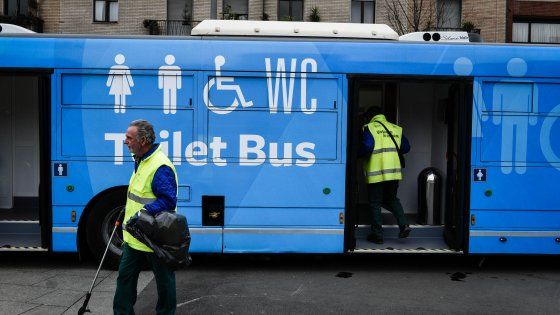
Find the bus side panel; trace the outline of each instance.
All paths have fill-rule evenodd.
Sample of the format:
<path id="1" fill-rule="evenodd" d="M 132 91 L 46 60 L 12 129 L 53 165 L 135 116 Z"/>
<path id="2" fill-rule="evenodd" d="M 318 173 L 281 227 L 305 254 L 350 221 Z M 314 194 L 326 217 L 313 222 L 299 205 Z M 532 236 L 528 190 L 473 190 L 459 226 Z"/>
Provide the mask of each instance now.
<path id="1" fill-rule="evenodd" d="M 206 146 L 214 151 L 209 153 L 205 172 L 210 172 L 212 181 L 207 180 L 197 185 L 197 189 L 209 195 L 224 195 L 225 201 L 223 251 L 229 253 L 279 253 L 283 252 L 316 253 L 339 253 L 343 251 L 345 174 L 340 133 L 343 127 L 341 98 L 343 94 L 342 78 L 338 75 L 289 73 L 276 73 L 273 59 L 270 73 L 228 73 L 228 84 L 240 88 L 223 90 L 212 87 L 215 77 L 212 72 L 205 74 L 204 82 L 208 88 L 208 102 L 213 105 L 207 112 L 207 118 L 203 133 L 207 134 Z M 250 106 L 232 106 L 232 100 L 242 103 L 240 90 L 247 102 L 251 102 Z M 218 155 L 215 150 L 223 146 Z"/>
<path id="2" fill-rule="evenodd" d="M 560 106 L 557 101 L 560 97 L 560 81 L 540 79 L 486 78 L 476 80 L 474 89 L 473 138 L 471 185 L 471 211 L 469 249 L 469 253 L 501 253 L 560 254 L 560 197 L 557 191 L 557 184 L 560 180 L 560 138 L 555 136 L 560 134 Z"/>
<path id="3" fill-rule="evenodd" d="M 222 253 L 222 238 L 223 230 L 221 227 L 217 228 L 209 227 L 202 227 L 201 225 L 193 224 L 191 225 L 189 221 L 189 231 L 191 235 L 191 243 L 189 251 L 195 253 Z M 188 217 L 188 213 L 182 213 Z M 201 212 L 199 208 L 197 212 Z"/>
<path id="4" fill-rule="evenodd" d="M 67 227 L 53 226 L 52 233 L 52 252 L 77 252 L 78 248 L 77 247 L 77 227 Z"/>
<path id="5" fill-rule="evenodd" d="M 320 229 L 313 226 L 308 229 L 295 229 L 291 228 L 275 229 L 266 228 L 254 230 L 255 229 L 224 229 L 224 252 L 227 253 L 341 253 L 343 250 L 343 243 L 344 231 L 339 229 Z"/>
<path id="6" fill-rule="evenodd" d="M 56 252 L 73 252 L 77 251 L 77 223 L 83 211 L 83 207 L 65 206 L 53 206 L 52 211 L 52 221 L 53 225 L 52 234 L 52 243 L 53 245 L 52 250 Z M 72 215 L 74 211 L 76 215 Z"/>
<path id="7" fill-rule="evenodd" d="M 85 207 L 92 198 L 101 192 L 113 187 L 126 186 L 134 167 L 133 160 L 124 143 L 125 130 L 133 119 L 146 118 L 155 126 L 156 140 L 160 147 L 171 159 L 177 170 L 179 179 L 178 211 L 186 215 L 193 234 L 193 243 L 191 248 L 193 252 L 222 252 L 222 229 L 201 229 L 200 202 L 194 203 L 191 192 L 193 168 L 198 168 L 187 162 L 194 156 L 186 149 L 195 140 L 196 122 L 197 94 L 194 87 L 196 74 L 192 72 L 182 72 L 182 87 L 177 93 L 177 109 L 172 113 L 166 112 L 162 104 L 163 91 L 158 88 L 158 78 L 155 71 L 131 69 L 131 75 L 135 85 L 131 90 L 131 94 L 127 96 L 125 112 L 117 112 L 114 105 L 115 97 L 109 94 L 110 88 L 107 84 L 109 70 L 65 70 L 56 72 L 53 81 L 53 103 L 56 107 L 52 114 L 53 135 L 52 151 L 53 251 L 76 251 L 76 244 L 78 223 Z M 76 220 L 71 220 L 73 210 L 76 212 Z"/>
<path id="8" fill-rule="evenodd" d="M 487 236 L 481 236 L 477 234 L 470 238 L 471 253 L 475 254 L 556 254 L 560 254 L 560 246 L 556 240 L 557 237 L 559 237 L 559 233 L 546 234 L 542 234 L 538 232 L 534 232 L 530 235 L 524 235 L 516 236 L 515 233 L 507 232 L 502 232 Z"/>

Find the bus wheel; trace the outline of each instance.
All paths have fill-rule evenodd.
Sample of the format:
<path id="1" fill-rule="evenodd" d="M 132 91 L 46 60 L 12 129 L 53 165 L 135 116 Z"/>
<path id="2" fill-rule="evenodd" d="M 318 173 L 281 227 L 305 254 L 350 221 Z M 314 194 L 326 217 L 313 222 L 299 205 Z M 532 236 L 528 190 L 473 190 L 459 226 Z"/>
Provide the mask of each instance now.
<path id="1" fill-rule="evenodd" d="M 126 191 L 114 191 L 103 197 L 92 209 L 87 220 L 87 240 L 89 248 L 97 260 L 101 261 L 113 230 L 115 221 L 117 220 L 120 213 L 124 208 L 126 200 Z M 123 243 L 123 237 L 120 225 L 117 229 L 107 252 L 103 266 L 115 270 L 118 268 L 119 259 L 122 253 L 121 247 Z"/>

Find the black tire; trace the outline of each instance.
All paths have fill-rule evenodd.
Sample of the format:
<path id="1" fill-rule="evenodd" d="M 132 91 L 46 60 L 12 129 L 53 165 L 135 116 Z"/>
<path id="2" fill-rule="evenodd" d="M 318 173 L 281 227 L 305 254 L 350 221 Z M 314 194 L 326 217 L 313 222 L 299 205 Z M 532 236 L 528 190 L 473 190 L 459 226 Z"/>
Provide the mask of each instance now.
<path id="1" fill-rule="evenodd" d="M 126 190 L 117 190 L 109 193 L 102 197 L 94 206 L 87 219 L 87 225 L 86 229 L 87 237 L 87 242 L 90 250 L 99 263 L 102 258 L 107 245 L 114 228 L 114 224 L 122 210 L 124 209 L 126 202 Z M 121 247 L 123 242 L 122 229 L 120 225 L 116 230 L 103 263 L 103 267 L 114 270 L 118 269 L 119 260 L 122 253 Z"/>

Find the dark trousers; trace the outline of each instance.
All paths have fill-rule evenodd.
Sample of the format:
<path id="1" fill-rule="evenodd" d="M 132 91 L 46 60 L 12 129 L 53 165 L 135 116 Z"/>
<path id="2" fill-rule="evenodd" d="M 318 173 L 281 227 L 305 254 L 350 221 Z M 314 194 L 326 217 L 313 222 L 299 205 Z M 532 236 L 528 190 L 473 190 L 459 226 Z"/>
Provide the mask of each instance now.
<path id="1" fill-rule="evenodd" d="M 399 199 L 397 198 L 398 184 L 398 180 L 391 180 L 393 181 L 388 181 L 377 183 L 368 184 L 368 190 L 371 212 L 372 210 L 372 232 L 378 239 L 383 237 L 382 221 L 381 208 L 382 206 L 391 212 L 397 220 L 399 227 L 403 227 L 407 224 L 403 209 Z"/>
<path id="2" fill-rule="evenodd" d="M 159 262 L 155 254 L 136 250 L 130 247 L 125 243 L 123 246 L 123 253 L 121 257 L 117 281 L 117 285 L 113 303 L 113 308 L 114 314 L 134 314 L 133 307 L 136 301 L 137 295 L 137 287 L 138 277 L 143 263 L 146 259 L 150 265 L 154 273 L 157 286 L 158 298 L 156 309 L 156 314 L 175 314 L 176 304 L 176 289 L 175 272 Z"/>

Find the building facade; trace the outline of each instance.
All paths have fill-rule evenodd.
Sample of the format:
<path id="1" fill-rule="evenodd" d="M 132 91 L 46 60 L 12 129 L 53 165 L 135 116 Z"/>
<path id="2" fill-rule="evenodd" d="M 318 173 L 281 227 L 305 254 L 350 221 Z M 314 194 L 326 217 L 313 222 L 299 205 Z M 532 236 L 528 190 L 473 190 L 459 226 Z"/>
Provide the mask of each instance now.
<path id="1" fill-rule="evenodd" d="M 39 31 L 53 33 L 160 35 L 189 35 L 191 30 L 200 20 L 211 19 L 271 20 L 370 23 L 388 24 L 400 33 L 433 29 L 456 29 L 463 28 L 479 30 L 485 42 L 495 42 L 560 43 L 560 0 L 432 0 L 428 1 L 414 0 L 195 0 L 11 0 L 0 0 L 0 22 L 17 24 Z"/>
<path id="2" fill-rule="evenodd" d="M 549 44 L 550 43 L 560 43 L 560 1 L 533 1 L 529 0 L 523 1 L 518 1 L 508 0 L 505 39 L 508 42 Z"/>

